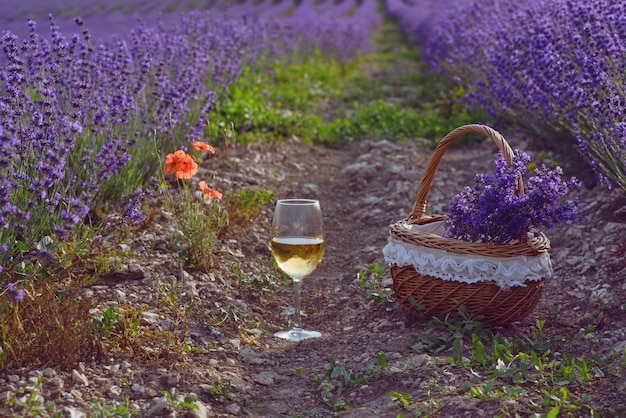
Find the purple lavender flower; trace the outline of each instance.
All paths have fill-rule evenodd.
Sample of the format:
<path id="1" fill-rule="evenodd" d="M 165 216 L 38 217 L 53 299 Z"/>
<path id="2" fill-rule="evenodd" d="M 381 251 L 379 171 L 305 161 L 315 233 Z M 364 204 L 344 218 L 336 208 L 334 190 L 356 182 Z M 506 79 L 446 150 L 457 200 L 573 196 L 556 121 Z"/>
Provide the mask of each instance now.
<path id="1" fill-rule="evenodd" d="M 25 297 L 25 293 L 24 289 L 20 289 L 15 292 L 13 299 L 17 301 L 21 300 Z"/>
<path id="2" fill-rule="evenodd" d="M 8 283 L 6 286 L 13 300 L 17 301 L 21 300 L 25 297 L 25 293 L 24 289 L 20 288 L 21 289 L 16 289 L 14 283 Z"/>
<path id="3" fill-rule="evenodd" d="M 475 184 L 473 188 L 467 186 L 458 194 L 454 196 L 449 207 L 449 218 L 445 224 L 447 229 L 446 236 L 467 241 L 500 244 L 521 239 L 533 229 L 554 227 L 557 223 L 579 222 L 579 204 L 577 199 L 563 201 L 564 197 L 572 190 L 580 189 L 580 184 L 574 177 L 567 181 L 561 179 L 563 173 L 560 167 L 549 169 L 544 165 L 534 170 L 534 174 L 524 184 L 524 192 L 519 189 L 519 181 L 526 172 L 530 157 L 516 148 L 511 167 L 508 167 L 501 153 L 495 163 L 495 171 L 494 175 L 482 174 L 476 175 Z"/>

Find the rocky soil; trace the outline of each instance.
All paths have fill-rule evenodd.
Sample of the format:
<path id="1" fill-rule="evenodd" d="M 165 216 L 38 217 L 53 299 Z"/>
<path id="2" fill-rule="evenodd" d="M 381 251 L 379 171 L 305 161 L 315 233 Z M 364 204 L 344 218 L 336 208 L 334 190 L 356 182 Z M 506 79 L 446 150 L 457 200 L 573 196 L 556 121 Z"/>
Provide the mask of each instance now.
<path id="1" fill-rule="evenodd" d="M 419 338 L 443 336 L 450 331 L 433 329 L 400 306 L 388 289 L 392 282 L 381 253 L 388 238 L 388 225 L 410 214 L 422 172 L 433 149 L 416 143 L 356 142 L 333 149 L 290 141 L 219 150 L 204 166 L 201 176 L 214 175 L 213 187 L 229 192 L 244 187 L 260 187 L 280 197 L 319 198 L 325 218 L 326 252 L 320 268 L 303 283 L 303 326 L 323 332 L 322 338 L 293 343 L 274 338 L 273 332 L 288 327 L 293 314 L 292 288 L 274 268 L 267 244 L 273 207 L 269 204 L 254 218 L 233 223 L 224 232 L 211 270 L 180 269 L 176 251 L 170 246 L 175 227 L 165 214 L 157 215 L 120 245 L 129 252 L 117 272 L 89 284 L 81 293 L 97 300 L 100 313 L 109 305 L 139 312 L 141 330 L 152 330 L 155 343 L 146 343 L 142 351 L 108 347 L 101 358 L 84 361 L 67 371 L 42 363 L 42 367 L 10 370 L 0 375 L 0 416 L 28 416 L 29 395 L 41 377 L 36 401 L 66 412 L 92 405 L 94 398 L 127 403 L 143 417 L 171 416 L 260 417 L 297 416 L 396 417 L 402 404 L 388 395 L 392 391 L 408 394 L 427 416 L 429 401 L 440 401 L 437 417 L 494 416 L 503 407 L 498 402 L 473 399 L 459 389 L 468 380 L 466 369 L 448 367 L 445 360 L 450 351 L 427 355 L 414 348 Z M 496 330 L 512 339 L 530 334 L 538 318 L 545 319 L 544 336 L 558 340 L 574 335 L 571 355 L 593 356 L 626 349 L 626 198 L 622 191 L 597 187 L 580 191 L 585 205 L 585 222 L 546 231 L 552 243 L 554 271 L 535 310 L 527 319 Z M 489 140 L 478 144 L 453 146 L 446 152 L 431 188 L 428 213 L 443 213 L 449 199 L 480 172 L 491 171 L 496 150 Z M 626 408 L 626 374 L 577 388 L 577 396 L 588 394 L 592 404 Z M 376 264 L 384 267 L 370 292 L 357 280 L 357 274 Z M 168 334 L 186 342 L 193 350 L 168 350 L 176 342 L 163 343 Z M 200 409 L 175 408 L 186 395 L 192 395 Z M 183 284 L 179 292 L 170 291 L 179 305 L 167 304 L 168 287 L 174 282 Z M 509 137 L 510 145 L 531 151 L 528 143 Z M 176 403 L 162 394 L 175 389 L 179 394 Z M 331 368 L 337 373 L 331 378 L 322 378 Z M 580 331 L 592 326 L 597 328 L 586 335 Z M 538 403 L 543 399 L 532 393 L 528 396 Z M 190 299 L 195 305 L 182 314 Z"/>

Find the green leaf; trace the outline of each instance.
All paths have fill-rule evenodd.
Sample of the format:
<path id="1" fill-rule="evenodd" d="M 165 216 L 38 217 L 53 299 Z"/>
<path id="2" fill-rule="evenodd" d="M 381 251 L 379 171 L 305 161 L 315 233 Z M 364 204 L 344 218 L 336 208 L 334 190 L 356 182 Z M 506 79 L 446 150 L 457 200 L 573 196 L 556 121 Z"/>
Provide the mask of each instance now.
<path id="1" fill-rule="evenodd" d="M 199 409 L 199 406 L 194 402 L 183 402 L 182 405 L 184 408 L 191 409 Z"/>
<path id="2" fill-rule="evenodd" d="M 484 344 L 482 342 L 476 334 L 472 334 L 472 343 L 474 351 L 474 361 L 479 364 L 484 365 L 487 361 Z"/>
<path id="3" fill-rule="evenodd" d="M 384 353 L 382 352 L 380 352 L 376 354 L 379 365 L 383 368 L 385 368 L 388 366 L 388 362 Z"/>
<path id="4" fill-rule="evenodd" d="M 462 341 L 460 338 L 456 338 L 453 343 L 452 351 L 453 355 L 453 359 L 455 363 L 459 363 L 459 365 L 462 361 L 463 352 L 462 347 Z"/>
<path id="5" fill-rule="evenodd" d="M 546 418 L 558 418 L 558 417 L 560 410 L 560 406 L 556 405 L 558 406 L 556 406 L 550 410 L 546 416 Z"/>
<path id="6" fill-rule="evenodd" d="M 28 247 L 22 242 L 18 240 L 15 243 L 16 246 L 20 252 L 24 253 L 28 251 Z"/>

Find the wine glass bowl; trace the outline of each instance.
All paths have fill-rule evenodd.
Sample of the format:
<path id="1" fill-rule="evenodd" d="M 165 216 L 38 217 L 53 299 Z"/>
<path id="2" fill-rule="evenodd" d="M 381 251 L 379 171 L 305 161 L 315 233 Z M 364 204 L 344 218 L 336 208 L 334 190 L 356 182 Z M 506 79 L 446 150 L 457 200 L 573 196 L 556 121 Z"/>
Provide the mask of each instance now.
<path id="1" fill-rule="evenodd" d="M 301 322 L 300 297 L 302 280 L 313 272 L 319 265 L 322 259 L 325 247 L 323 231 L 323 224 L 321 208 L 318 200 L 306 199 L 281 199 L 277 201 L 272 223 L 271 234 L 271 252 L 279 268 L 293 280 L 295 297 L 295 315 L 293 327 L 289 330 L 277 332 L 275 336 L 292 341 L 298 341 L 309 338 L 320 337 L 322 333 L 303 329 Z"/>

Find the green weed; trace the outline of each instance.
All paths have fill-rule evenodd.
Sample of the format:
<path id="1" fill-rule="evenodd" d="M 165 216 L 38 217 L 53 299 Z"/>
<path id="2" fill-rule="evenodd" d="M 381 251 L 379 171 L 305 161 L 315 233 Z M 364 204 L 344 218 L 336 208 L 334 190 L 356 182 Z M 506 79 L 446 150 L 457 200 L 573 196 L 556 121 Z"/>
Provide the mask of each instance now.
<path id="1" fill-rule="evenodd" d="M 382 276 L 389 274 L 389 266 L 385 263 L 376 263 L 369 265 L 363 265 L 361 271 L 358 272 L 356 277 L 358 286 L 363 289 L 367 295 L 377 302 L 390 302 L 396 299 L 392 289 L 382 286 L 381 281 Z"/>
<path id="2" fill-rule="evenodd" d="M 435 318 L 424 323 L 425 328 L 434 330 L 426 335 L 416 336 L 416 341 L 412 347 L 415 351 L 440 356 L 448 354 L 447 365 L 462 375 L 464 369 L 468 380 L 462 389 L 466 396 L 500 403 L 502 416 L 579 416 L 583 410 L 594 416 L 600 416 L 598 407 L 590 404 L 588 397 L 576 395 L 578 388 L 600 383 L 610 374 L 623 369 L 624 353 L 602 358 L 598 356 L 574 356 L 565 351 L 567 346 L 544 337 L 545 320 L 537 320 L 534 328 L 528 336 L 511 339 L 491 328 L 463 317 L 456 317 L 443 320 Z M 595 332 L 593 326 L 588 332 Z"/>
<path id="3" fill-rule="evenodd" d="M 162 295 L 163 295 L 159 302 L 159 306 L 163 307 L 168 312 L 174 316 L 178 322 L 184 323 L 185 331 L 187 330 L 187 314 L 196 307 L 190 294 L 183 289 L 183 282 L 173 278 L 170 284 L 162 284 L 158 287 Z"/>
<path id="4" fill-rule="evenodd" d="M 290 283 L 290 279 L 273 266 L 269 266 L 268 263 L 259 256 L 257 256 L 258 266 L 256 270 L 245 274 L 239 271 L 239 267 L 235 264 L 231 265 L 231 271 L 236 274 L 241 282 L 248 286 L 252 287 L 261 291 L 262 294 L 268 294 L 277 290 Z M 272 264 L 276 261 L 272 259 Z"/>
<path id="5" fill-rule="evenodd" d="M 357 372 L 347 369 L 332 356 L 330 357 L 326 372 L 322 374 L 315 374 L 310 376 L 316 387 L 321 388 L 321 396 L 324 401 L 335 410 L 343 410 L 353 406 L 352 404 L 344 399 L 344 395 L 350 390 L 359 387 L 367 382 L 372 382 L 378 379 L 382 374 L 384 370 L 388 367 L 388 363 L 385 354 L 381 352 L 377 354 L 377 363 L 366 362 L 364 371 Z"/>
<path id="6" fill-rule="evenodd" d="M 229 225 L 238 224 L 246 224 L 255 218 L 263 207 L 274 202 L 276 198 L 274 194 L 266 190 L 258 188 L 244 188 L 246 189 L 237 190 L 233 192 L 226 192 L 225 197 L 226 210 L 228 215 L 228 221 Z"/>

